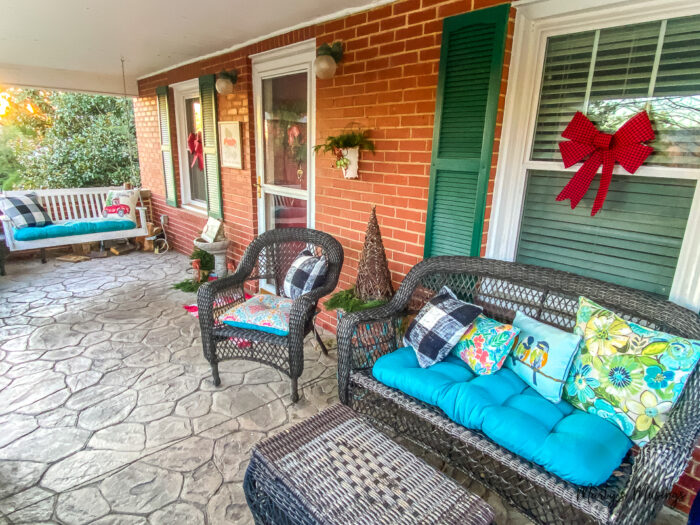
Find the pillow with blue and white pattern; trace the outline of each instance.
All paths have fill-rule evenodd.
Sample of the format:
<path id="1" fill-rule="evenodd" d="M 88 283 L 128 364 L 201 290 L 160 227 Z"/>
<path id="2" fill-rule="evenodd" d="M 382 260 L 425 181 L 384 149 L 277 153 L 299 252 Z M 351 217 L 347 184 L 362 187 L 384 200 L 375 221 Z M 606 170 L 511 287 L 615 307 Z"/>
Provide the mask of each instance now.
<path id="1" fill-rule="evenodd" d="M 443 286 L 439 293 L 426 303 L 409 326 L 404 337 L 404 345 L 413 347 L 419 364 L 422 368 L 426 368 L 444 359 L 483 310 L 480 306 L 475 305 L 459 300 L 456 296 L 447 286 Z"/>
<path id="2" fill-rule="evenodd" d="M 328 266 L 327 260 L 325 256 L 315 256 L 309 249 L 302 251 L 292 264 L 286 275 L 283 287 L 284 293 L 288 298 L 295 299 L 323 285 L 326 277 Z"/>

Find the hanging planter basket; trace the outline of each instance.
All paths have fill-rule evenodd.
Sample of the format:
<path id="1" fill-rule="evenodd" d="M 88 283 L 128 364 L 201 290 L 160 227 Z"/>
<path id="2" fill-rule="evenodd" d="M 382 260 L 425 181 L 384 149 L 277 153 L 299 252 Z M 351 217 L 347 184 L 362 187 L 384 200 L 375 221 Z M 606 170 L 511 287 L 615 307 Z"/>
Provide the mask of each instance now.
<path id="1" fill-rule="evenodd" d="M 354 147 L 352 148 L 346 148 L 341 150 L 344 158 L 347 159 L 347 167 L 342 168 L 343 176 L 347 179 L 358 179 L 359 153 L 359 147 Z"/>
<path id="2" fill-rule="evenodd" d="M 332 153 L 335 157 L 332 167 L 341 169 L 345 179 L 358 179 L 359 152 L 363 149 L 374 153 L 374 144 L 369 138 L 369 130 L 363 130 L 358 128 L 348 130 L 336 136 L 328 136 L 324 143 L 314 146 L 314 152 L 322 151 L 326 153 Z"/>

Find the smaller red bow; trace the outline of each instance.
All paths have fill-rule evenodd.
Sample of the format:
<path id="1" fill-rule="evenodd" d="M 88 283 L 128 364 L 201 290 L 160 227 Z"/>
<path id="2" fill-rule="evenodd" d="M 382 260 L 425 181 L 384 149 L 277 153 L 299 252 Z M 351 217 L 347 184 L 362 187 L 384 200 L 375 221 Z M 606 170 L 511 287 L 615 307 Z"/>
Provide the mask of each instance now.
<path id="1" fill-rule="evenodd" d="M 191 168 L 197 163 L 200 170 L 204 170 L 203 149 L 202 136 L 201 131 L 197 133 L 190 133 L 188 137 L 187 143 L 187 147 L 190 154 L 194 155 L 194 158 L 192 159 Z"/>
<path id="2" fill-rule="evenodd" d="M 569 140 L 558 143 L 565 167 L 569 167 L 590 155 L 590 156 L 558 195 L 556 201 L 570 199 L 572 209 L 576 207 L 587 191 L 600 166 L 603 166 L 601 180 L 591 213 L 593 217 L 602 207 L 606 197 L 615 163 L 618 162 L 628 173 L 634 173 L 653 151 L 652 147 L 642 144 L 655 138 L 647 112 L 643 111 L 628 119 L 613 135 L 598 131 L 593 123 L 582 112 L 577 112 L 561 135 Z"/>
<path id="3" fill-rule="evenodd" d="M 289 146 L 293 146 L 295 142 L 296 139 L 301 135 L 301 131 L 298 125 L 295 124 L 291 126 L 287 129 L 288 141 Z M 300 139 L 300 143 L 301 141 L 303 139 Z"/>

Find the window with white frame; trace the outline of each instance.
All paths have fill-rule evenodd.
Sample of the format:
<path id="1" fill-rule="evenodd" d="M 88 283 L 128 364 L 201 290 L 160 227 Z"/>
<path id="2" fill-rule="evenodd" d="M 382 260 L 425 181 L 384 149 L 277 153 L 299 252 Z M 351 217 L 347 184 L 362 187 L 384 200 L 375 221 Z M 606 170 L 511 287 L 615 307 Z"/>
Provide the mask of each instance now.
<path id="1" fill-rule="evenodd" d="M 193 139 L 201 140 L 202 124 L 202 114 L 198 79 L 173 85 L 174 98 L 176 117 L 176 126 L 182 203 L 197 208 L 201 208 L 205 213 L 207 199 L 205 174 L 195 152 L 190 151 Z"/>
<path id="2" fill-rule="evenodd" d="M 521 149 L 519 158 L 511 151 L 505 155 L 504 166 L 500 165 L 494 198 L 495 227 L 490 230 L 488 255 L 574 272 L 669 297 L 686 306 L 698 308 L 698 276 L 678 275 L 692 270 L 697 249 L 698 183 L 700 176 L 700 14 L 595 28 L 595 20 L 584 30 L 574 21 L 570 29 L 550 27 L 523 38 L 534 40 L 529 48 L 540 46 L 536 75 L 530 77 L 534 95 L 527 138 L 517 144 Z M 582 164 L 564 169 L 558 147 L 562 132 L 577 110 L 583 112 L 602 131 L 612 133 L 642 109 L 649 113 L 656 136 L 653 153 L 634 175 L 616 168 L 603 209 L 595 216 L 589 215 L 601 176 L 597 176 L 578 207 L 572 210 L 568 201 L 558 202 L 554 199 Z M 508 162 L 519 165 L 514 175 L 507 174 Z M 523 87 L 522 71 L 520 77 L 508 87 Z M 494 246 L 498 241 L 507 243 L 506 248 Z M 515 190 L 507 188 L 508 183 L 517 185 Z M 506 112 L 517 113 L 507 105 Z"/>

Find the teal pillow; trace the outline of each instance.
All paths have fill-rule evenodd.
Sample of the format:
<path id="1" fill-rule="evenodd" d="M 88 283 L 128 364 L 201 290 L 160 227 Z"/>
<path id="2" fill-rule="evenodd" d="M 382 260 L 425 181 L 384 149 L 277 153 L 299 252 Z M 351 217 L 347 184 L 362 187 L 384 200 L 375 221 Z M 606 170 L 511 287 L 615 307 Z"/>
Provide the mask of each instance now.
<path id="1" fill-rule="evenodd" d="M 513 326 L 520 329 L 519 337 L 512 352 L 506 362 L 506 366 L 511 369 L 525 382 L 546 399 L 554 403 L 560 402 L 564 385 L 565 385 L 572 362 L 577 354 L 581 340 L 581 336 L 572 334 L 533 319 L 521 312 L 517 312 Z"/>

